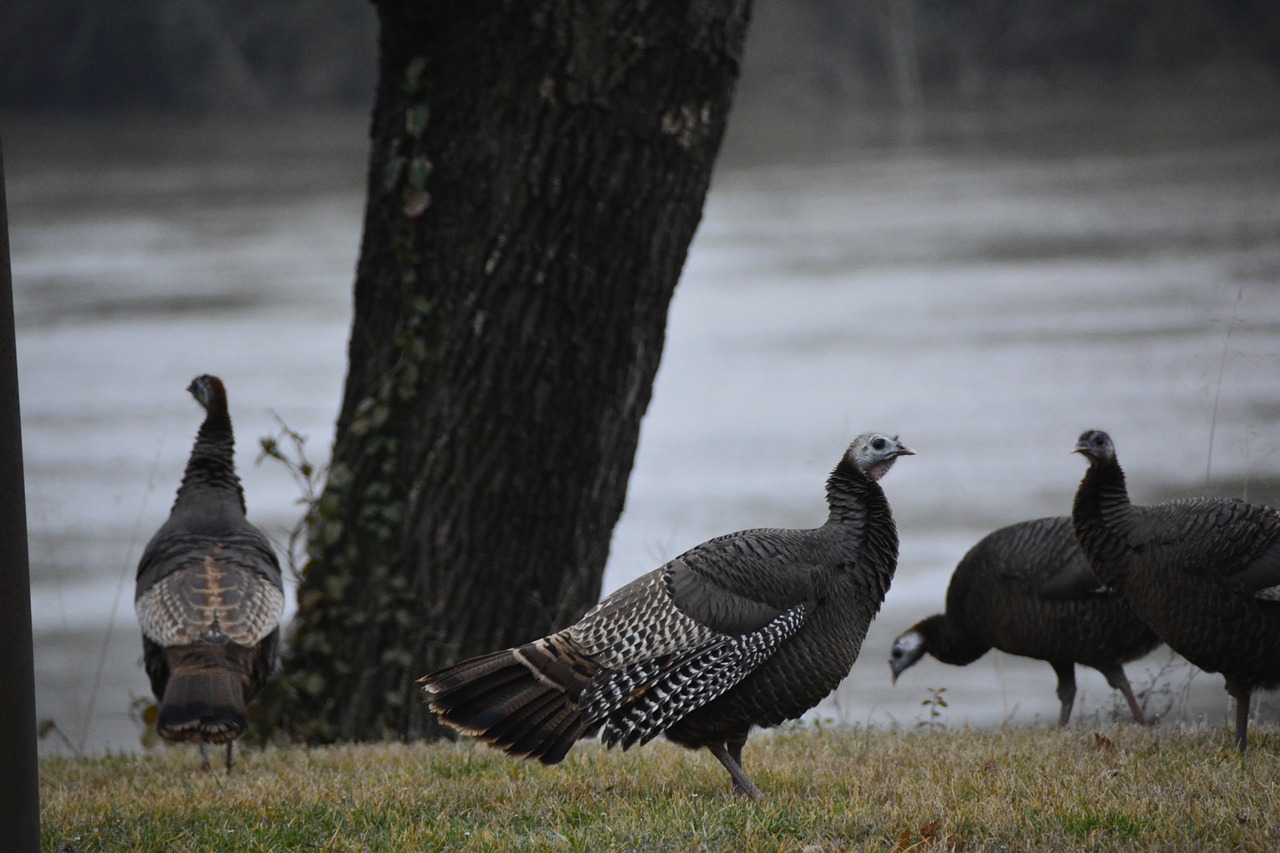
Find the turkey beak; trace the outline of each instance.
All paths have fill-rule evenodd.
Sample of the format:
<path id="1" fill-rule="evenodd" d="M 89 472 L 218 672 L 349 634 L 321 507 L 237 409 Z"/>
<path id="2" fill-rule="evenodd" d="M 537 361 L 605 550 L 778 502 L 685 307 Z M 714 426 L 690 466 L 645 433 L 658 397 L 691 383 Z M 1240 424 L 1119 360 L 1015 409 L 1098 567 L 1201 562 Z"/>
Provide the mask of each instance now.
<path id="1" fill-rule="evenodd" d="M 891 679 L 891 683 L 895 686 L 899 676 L 908 667 L 904 666 L 900 666 L 898 661 L 891 657 L 889 662 L 892 676 Z"/>
<path id="2" fill-rule="evenodd" d="M 901 456 L 916 455 L 916 452 L 905 445 L 899 444 L 894 456 Z"/>

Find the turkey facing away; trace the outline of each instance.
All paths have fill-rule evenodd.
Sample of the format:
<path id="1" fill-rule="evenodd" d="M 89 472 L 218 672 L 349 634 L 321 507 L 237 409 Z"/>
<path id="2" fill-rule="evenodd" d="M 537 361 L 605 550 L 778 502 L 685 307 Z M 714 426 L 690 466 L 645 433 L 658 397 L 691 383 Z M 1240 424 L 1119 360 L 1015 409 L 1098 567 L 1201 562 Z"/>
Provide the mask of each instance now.
<path id="1" fill-rule="evenodd" d="M 1094 668 L 1125 696 L 1135 720 L 1142 725 L 1146 721 L 1121 665 L 1148 653 L 1160 643 L 1158 639 L 1118 596 L 1101 588 L 1076 542 L 1069 517 L 1050 517 L 1020 523 L 996 530 L 982 539 L 963 557 L 953 573 L 946 596 L 946 612 L 929 616 L 896 638 L 889 661 L 894 681 L 926 653 L 947 664 L 968 665 L 993 648 L 1007 653 L 1046 660 L 1058 676 L 1059 726 L 1068 725 L 1076 691 L 1074 667 L 1077 663 Z"/>
<path id="2" fill-rule="evenodd" d="M 898 538 L 890 507 L 878 482 L 898 457 L 914 453 L 892 436 L 865 433 L 851 444 L 827 480 L 828 520 L 816 529 L 753 529 L 710 539 L 609 595 L 573 626 L 531 643 L 464 661 L 421 679 L 432 710 L 445 722 L 515 756 L 557 764 L 579 738 L 599 732 L 606 746 L 644 744 L 658 735 L 689 748 L 707 747 L 730 773 L 737 793 L 760 798 L 761 794 L 741 768 L 741 751 L 753 726 L 772 726 L 801 715 L 833 690 L 851 669 L 869 624 L 882 603 L 897 565 Z"/>
<path id="3" fill-rule="evenodd" d="M 1256 688 L 1272 688 L 1280 684 L 1280 512 L 1269 507 L 1223 498 L 1194 498 L 1146 506 L 1132 505 L 1111 438 L 1104 432 L 1093 429 L 1082 434 L 1075 448 L 1090 464 L 1076 493 L 1072 516 L 1076 537 L 1100 580 L 1123 596 L 1133 609 L 1173 650 L 1201 669 L 1224 674 L 1227 692 L 1236 700 L 1236 746 L 1245 750 L 1250 696 Z"/>
<path id="4" fill-rule="evenodd" d="M 208 767 L 207 743 L 226 744 L 226 765 L 230 769 L 234 742 L 247 727 L 246 701 L 261 687 L 275 662 L 284 600 L 281 571 L 272 547 L 262 532 L 246 520 L 243 491 L 233 463 L 234 440 L 224 386 L 218 378 L 205 375 L 196 378 L 187 389 L 206 410 L 169 517 L 147 545 L 138 568 L 134 605 L 143 634 L 144 664 L 158 703 L 157 734 L 169 741 L 198 741 L 204 766 Z"/>

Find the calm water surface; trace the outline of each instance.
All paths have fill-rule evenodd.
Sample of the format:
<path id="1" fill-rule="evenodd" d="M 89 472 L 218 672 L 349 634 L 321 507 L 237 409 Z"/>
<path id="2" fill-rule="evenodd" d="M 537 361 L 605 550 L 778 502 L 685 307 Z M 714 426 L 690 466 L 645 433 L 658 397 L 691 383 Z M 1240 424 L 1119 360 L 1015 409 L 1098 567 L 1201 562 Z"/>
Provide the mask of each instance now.
<path id="1" fill-rule="evenodd" d="M 1087 426 L 1112 431 L 1140 502 L 1208 492 L 1280 502 L 1280 92 L 950 109 L 913 122 L 871 112 L 782 145 L 780 128 L 734 128 L 670 314 L 667 346 L 604 583 L 608 591 L 712 535 L 753 526 L 812 526 L 824 519 L 823 480 L 852 435 L 872 428 L 897 432 L 917 451 L 884 481 L 902 536 L 900 571 L 851 676 L 819 714 L 848 722 L 910 728 L 925 718 L 927 689 L 946 687 L 946 725 L 1049 725 L 1057 714 L 1051 668 L 993 652 L 964 670 L 927 659 L 891 686 L 886 661 L 893 635 L 941 606 L 951 568 L 990 529 L 1030 517 L 1067 513 L 1084 464 L 1068 452 Z M 145 541 L 166 516 L 201 414 L 183 388 L 199 372 L 219 373 L 228 383 L 250 516 L 282 542 L 299 512 L 296 487 L 278 464 L 255 464 L 258 437 L 276 432 L 275 415 L 307 435 L 313 461 L 326 457 L 342 385 L 352 278 L 360 233 L 366 118 L 338 115 L 277 125 L 59 122 L 6 126 L 5 145 L 17 314 L 36 639 L 38 715 L 57 725 L 42 750 L 98 752 L 139 747 L 131 701 L 149 695 L 132 606 L 133 571 Z M 1219 676 L 1197 675 L 1163 649 L 1128 669 L 1165 720 L 1222 726 L 1227 705 Z M 1082 671 L 1076 714 L 1082 725 L 1126 715 L 1099 674 Z M 1259 713 L 1277 718 L 1274 695 Z"/>

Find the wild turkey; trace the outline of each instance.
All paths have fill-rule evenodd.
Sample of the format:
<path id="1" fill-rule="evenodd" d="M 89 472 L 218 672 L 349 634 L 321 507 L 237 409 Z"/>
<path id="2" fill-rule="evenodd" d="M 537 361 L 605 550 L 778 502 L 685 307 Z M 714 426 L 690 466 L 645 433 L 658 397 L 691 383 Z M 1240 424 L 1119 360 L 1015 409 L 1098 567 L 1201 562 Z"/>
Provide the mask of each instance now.
<path id="1" fill-rule="evenodd" d="M 202 374 L 187 389 L 206 410 L 169 517 L 147 545 L 138 566 L 135 606 L 143 637 L 145 668 L 158 703 L 157 733 L 167 741 L 199 741 L 204 768 L 209 768 L 207 743 L 226 744 L 226 767 L 231 768 L 233 745 L 247 727 L 246 702 L 261 687 L 275 662 L 284 600 L 281 571 L 270 542 L 261 531 L 246 520 L 243 490 L 233 464 L 234 440 L 224 386 L 218 378 Z"/>
<path id="2" fill-rule="evenodd" d="M 1227 498 L 1194 498 L 1141 507 L 1131 504 L 1112 440 L 1104 431 L 1092 430 L 1083 433 L 1075 447 L 1090 463 L 1075 497 L 1072 517 L 1075 533 L 1098 578 L 1125 598 L 1139 618 L 1146 622 L 1170 647 L 1200 669 L 1224 674 L 1227 692 L 1236 700 L 1236 744 L 1242 753 L 1246 748 L 1249 705 L 1252 690 L 1280 685 L 1280 511 L 1267 507 Z"/>
<path id="3" fill-rule="evenodd" d="M 713 538 L 610 594 L 573 626 L 530 643 L 461 662 L 421 679 L 432 711 L 448 724 L 510 754 L 552 764 L 560 762 L 577 739 L 599 732 L 606 746 L 643 744 L 660 734 L 686 748 L 708 748 L 730 773 L 736 793 L 758 798 L 762 795 L 741 768 L 741 751 L 753 726 L 775 726 L 812 708 L 848 675 L 870 622 L 884 599 L 896 566 L 898 538 L 890 507 L 878 482 L 900 456 L 914 454 L 895 437 L 865 433 L 851 444 L 827 480 L 828 520 L 816 529 L 754 529 Z"/>
<path id="4" fill-rule="evenodd" d="M 932 615 L 907 630 L 895 640 L 889 661 L 894 681 L 926 653 L 945 663 L 966 666 L 994 648 L 1007 653 L 1044 660 L 1052 666 L 1058 678 L 1057 694 L 1061 704 L 1058 725 L 1064 728 L 1069 722 L 1076 691 L 1074 666 L 1078 663 L 1100 671 L 1112 687 L 1122 692 L 1137 723 L 1145 724 L 1145 718 L 1121 666 L 1158 646 L 1159 640 L 1119 597 L 1101 588 L 1076 542 L 1069 517 L 1050 517 L 1014 524 L 990 533 L 965 554 L 953 573 L 946 595 L 946 612 Z"/>

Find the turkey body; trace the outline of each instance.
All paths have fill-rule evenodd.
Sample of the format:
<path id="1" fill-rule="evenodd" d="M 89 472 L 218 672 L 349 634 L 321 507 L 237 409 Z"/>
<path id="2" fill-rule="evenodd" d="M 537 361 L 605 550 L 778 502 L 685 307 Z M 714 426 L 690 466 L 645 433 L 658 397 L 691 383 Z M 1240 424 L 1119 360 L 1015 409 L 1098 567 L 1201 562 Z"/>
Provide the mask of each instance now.
<path id="1" fill-rule="evenodd" d="M 1077 663 L 1100 671 L 1112 687 L 1122 692 L 1136 721 L 1145 724 L 1145 717 L 1121 666 L 1159 646 L 1159 639 L 1117 594 L 1101 589 L 1077 543 L 1069 517 L 1048 517 L 999 528 L 975 544 L 956 567 L 948 587 L 945 613 L 927 617 L 896 638 L 889 660 L 894 680 L 927 653 L 946 664 L 967 665 L 992 649 L 1049 662 L 1058 676 L 1059 726 L 1068 725 L 1076 692 L 1074 667 Z"/>
<path id="2" fill-rule="evenodd" d="M 607 746 L 643 744 L 660 734 L 688 748 L 708 748 L 730 772 L 736 792 L 759 798 L 760 792 L 741 769 L 741 750 L 753 726 L 774 726 L 813 707 L 849 673 L 870 622 L 882 603 L 896 567 L 898 539 L 890 507 L 877 481 L 899 456 L 913 453 L 893 437 L 869 433 L 854 440 L 827 481 L 829 515 L 826 524 L 810 530 L 751 529 L 709 540 L 609 595 L 573 626 L 531 643 L 464 661 L 421 679 L 432 710 L 445 722 L 511 754 L 555 764 L 579 738 L 598 732 Z"/>
<path id="3" fill-rule="evenodd" d="M 259 529 L 247 521 L 242 487 L 233 467 L 234 442 L 224 386 L 215 376 L 200 376 L 188 389 L 206 410 L 169 518 L 146 546 L 137 571 L 135 608 L 142 631 L 145 668 L 158 703 L 157 732 L 165 740 L 199 742 L 204 766 L 208 767 L 207 744 L 227 744 L 226 763 L 231 768 L 233 744 L 247 729 L 247 702 L 265 681 L 275 663 L 284 598 L 281 571 L 271 543 Z"/>
<path id="4" fill-rule="evenodd" d="M 1092 429 L 1084 433 L 1075 447 L 1090 463 L 1077 492 L 1072 515 L 1075 533 L 1097 576 L 1124 597 L 1139 618 L 1152 628 L 1170 647 L 1200 669 L 1223 674 L 1228 692 L 1236 701 L 1236 743 L 1241 752 L 1246 748 L 1249 701 L 1254 689 L 1280 686 L 1280 512 L 1272 508 L 1227 498 L 1195 498 L 1142 507 L 1130 504 L 1124 473 L 1118 463 L 1112 441 L 1106 433 Z"/>

